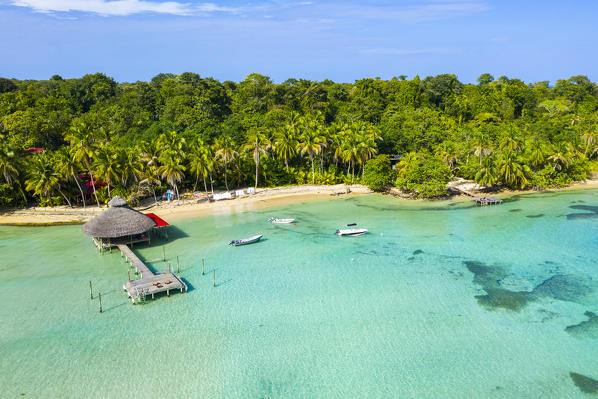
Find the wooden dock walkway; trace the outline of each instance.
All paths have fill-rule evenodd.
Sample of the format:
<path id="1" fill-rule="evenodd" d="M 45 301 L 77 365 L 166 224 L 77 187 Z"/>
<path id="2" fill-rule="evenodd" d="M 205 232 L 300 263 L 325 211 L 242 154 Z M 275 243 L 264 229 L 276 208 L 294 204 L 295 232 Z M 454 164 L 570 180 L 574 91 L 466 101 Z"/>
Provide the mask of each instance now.
<path id="1" fill-rule="evenodd" d="M 489 205 L 495 205 L 500 204 L 502 203 L 502 199 L 497 198 L 488 196 L 481 197 L 477 196 L 462 188 L 455 186 L 454 186 L 450 188 L 455 191 L 473 198 L 476 202 L 478 204 L 482 206 Z"/>
<path id="2" fill-rule="evenodd" d="M 181 278 L 171 272 L 156 274 L 151 271 L 134 253 L 127 245 L 123 244 L 117 245 L 123 256 L 127 259 L 130 264 L 134 266 L 141 275 L 141 278 L 136 280 L 129 280 L 122 288 L 127 292 L 133 303 L 139 300 L 145 300 L 149 294 L 154 299 L 155 294 L 165 292 L 170 297 L 170 291 L 179 289 L 182 294 L 183 290 L 187 292 L 188 288 Z"/>
<path id="3" fill-rule="evenodd" d="M 127 259 L 137 270 L 141 275 L 142 278 L 151 276 L 155 275 L 150 270 L 133 252 L 127 245 L 123 244 L 118 244 L 117 246 L 121 252 Z"/>

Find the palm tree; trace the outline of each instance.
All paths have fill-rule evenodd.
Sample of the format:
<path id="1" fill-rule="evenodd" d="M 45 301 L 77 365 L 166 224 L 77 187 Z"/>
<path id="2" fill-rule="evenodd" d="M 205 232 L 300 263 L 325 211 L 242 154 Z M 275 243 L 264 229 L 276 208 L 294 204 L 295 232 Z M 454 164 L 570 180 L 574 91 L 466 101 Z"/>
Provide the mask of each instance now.
<path id="1" fill-rule="evenodd" d="M 267 151 L 271 146 L 270 142 L 267 137 L 263 130 L 258 129 L 254 129 L 249 135 L 247 139 L 247 143 L 244 147 L 244 149 L 250 151 L 252 154 L 254 162 L 256 166 L 255 177 L 255 189 L 258 185 L 259 173 L 259 166 L 262 153 L 265 157 Z"/>
<path id="2" fill-rule="evenodd" d="M 586 145 L 585 151 L 584 152 L 584 156 L 588 157 L 587 156 L 588 151 L 591 145 L 595 143 L 598 136 L 598 134 L 594 131 L 592 132 L 587 132 L 582 135 L 582 140 Z"/>
<path id="3" fill-rule="evenodd" d="M 547 147 L 546 143 L 542 140 L 538 138 L 533 138 L 528 140 L 525 146 L 525 150 L 527 158 L 532 166 L 536 168 L 544 164 L 546 160 L 546 153 Z"/>
<path id="4" fill-rule="evenodd" d="M 73 125 L 69 130 L 65 136 L 65 140 L 69 141 L 74 150 L 72 155 L 75 160 L 84 164 L 89 174 L 94 194 L 98 207 L 100 206 L 95 186 L 95 180 L 91 168 L 91 160 L 93 157 L 97 145 L 95 141 L 94 136 L 90 131 L 85 123 L 80 122 Z"/>
<path id="5" fill-rule="evenodd" d="M 481 135 L 473 139 L 473 143 L 472 150 L 473 148 L 474 155 L 479 157 L 479 164 L 482 165 L 482 158 L 491 154 L 493 150 L 491 143 L 489 139 L 486 135 L 481 134 Z"/>
<path id="6" fill-rule="evenodd" d="M 102 178 L 107 183 L 108 197 L 111 198 L 111 185 L 119 179 L 119 166 L 117 161 L 117 157 L 113 150 L 108 146 L 103 146 L 98 149 L 92 165 L 98 177 Z"/>
<path id="7" fill-rule="evenodd" d="M 573 156 L 570 145 L 562 143 L 552 147 L 552 154 L 547 159 L 552 162 L 554 170 L 558 170 L 560 171 L 568 168 L 572 161 Z"/>
<path id="8" fill-rule="evenodd" d="M 312 185 L 315 181 L 314 156 L 320 153 L 325 146 L 325 137 L 321 135 L 320 130 L 316 129 L 312 126 L 305 126 L 299 139 L 297 146 L 297 148 L 301 155 L 308 154 L 309 159 L 311 163 L 312 171 Z"/>
<path id="9" fill-rule="evenodd" d="M 157 200 L 154 187 L 160 185 L 160 180 L 158 180 L 158 170 L 159 160 L 158 158 L 159 150 L 156 144 L 157 140 L 153 142 L 143 142 L 137 147 L 137 151 L 140 155 L 140 160 L 143 165 L 141 176 L 143 178 L 140 182 L 140 184 L 148 185 L 153 194 L 155 203 L 157 203 Z"/>
<path id="10" fill-rule="evenodd" d="M 208 190 L 207 189 L 206 178 L 210 172 L 210 162 L 209 160 L 212 156 L 209 146 L 204 143 L 202 139 L 198 139 L 192 144 L 191 151 L 189 154 L 189 171 L 196 176 L 196 178 L 193 190 L 195 192 L 200 175 L 202 177 L 206 194 Z"/>
<path id="11" fill-rule="evenodd" d="M 46 197 L 48 204 L 51 204 L 51 196 L 57 188 L 70 205 L 67 197 L 59 189 L 60 176 L 53 166 L 53 163 L 48 153 L 44 153 L 37 156 L 30 165 L 27 178 L 25 182 L 27 190 L 40 197 Z"/>
<path id="12" fill-rule="evenodd" d="M 11 184 L 18 179 L 19 173 L 19 163 L 15 151 L 6 145 L 0 145 L 0 171 L 6 183 Z"/>
<path id="13" fill-rule="evenodd" d="M 84 208 L 86 207 L 85 196 L 83 192 L 82 188 L 77 177 L 80 165 L 73 156 L 73 151 L 71 147 L 61 147 L 55 154 L 56 169 L 58 173 L 64 177 L 66 181 L 73 180 L 76 184 L 79 189 L 83 203 Z"/>
<path id="14" fill-rule="evenodd" d="M 491 158 L 487 158 L 483 161 L 483 165 L 478 169 L 478 171 L 475 176 L 475 182 L 482 185 L 487 186 L 492 186 L 498 182 L 497 170 L 494 162 Z"/>
<path id="15" fill-rule="evenodd" d="M 216 149 L 215 154 L 216 158 L 221 160 L 224 162 L 225 172 L 225 185 L 227 190 L 229 190 L 228 186 L 227 175 L 228 163 L 233 161 L 239 154 L 234 148 L 234 143 L 231 137 L 227 135 L 224 135 L 217 138 L 215 142 L 215 147 Z"/>
<path id="16" fill-rule="evenodd" d="M 183 160 L 180 155 L 173 151 L 166 151 L 161 154 L 160 159 L 161 165 L 158 169 L 158 174 L 162 177 L 160 178 L 166 179 L 167 183 L 171 185 L 175 191 L 178 199 L 180 199 L 177 183 L 181 181 L 184 176 L 185 167 L 182 163 Z"/>
<path id="17" fill-rule="evenodd" d="M 118 168 L 120 171 L 120 180 L 125 188 L 130 178 L 133 178 L 135 182 L 138 182 L 143 173 L 143 164 L 136 150 L 132 148 L 128 149 L 120 148 L 116 151 L 116 157 Z"/>
<path id="18" fill-rule="evenodd" d="M 184 156 L 184 152 L 186 141 L 183 137 L 180 137 L 176 131 L 169 131 L 161 134 L 158 138 L 156 144 L 157 147 L 168 151 L 174 151 L 178 153 L 182 156 Z"/>
<path id="19" fill-rule="evenodd" d="M 513 151 L 507 151 L 502 153 L 498 162 L 499 172 L 498 176 L 507 186 L 523 188 L 529 183 L 528 176 L 531 174 L 528 166 L 520 162 L 515 152 Z"/>
<path id="20" fill-rule="evenodd" d="M 289 160 L 295 156 L 297 152 L 297 148 L 296 129 L 290 125 L 286 125 L 283 130 L 276 133 L 274 137 L 274 148 L 278 156 L 284 160 L 285 166 L 287 173 L 289 168 L 288 164 Z"/>

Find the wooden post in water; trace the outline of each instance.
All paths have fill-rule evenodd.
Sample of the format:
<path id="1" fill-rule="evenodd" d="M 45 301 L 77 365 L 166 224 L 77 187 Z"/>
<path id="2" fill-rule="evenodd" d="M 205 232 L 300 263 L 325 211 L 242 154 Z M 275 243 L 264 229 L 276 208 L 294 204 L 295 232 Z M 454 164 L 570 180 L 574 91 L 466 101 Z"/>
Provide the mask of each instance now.
<path id="1" fill-rule="evenodd" d="M 213 287 L 216 287 L 215 276 L 215 268 L 213 271 Z"/>
<path id="2" fill-rule="evenodd" d="M 89 280 L 90 294 L 90 299 L 93 300 L 92 286 L 92 282 L 90 281 Z"/>
<path id="3" fill-rule="evenodd" d="M 178 255 L 177 258 L 177 273 L 180 273 L 179 256 Z"/>
<path id="4" fill-rule="evenodd" d="M 101 297 L 101 293 L 98 293 L 99 301 L 99 312 L 101 313 L 103 312 L 102 307 Z"/>
<path id="5" fill-rule="evenodd" d="M 206 259 L 202 258 L 202 275 L 206 274 L 204 272 L 205 260 Z"/>
<path id="6" fill-rule="evenodd" d="M 165 249 L 163 245 L 163 261 L 165 261 Z"/>
<path id="7" fill-rule="evenodd" d="M 128 271 L 128 281 L 130 282 L 131 281 L 130 276 L 130 268 Z"/>
<path id="8" fill-rule="evenodd" d="M 170 262 L 168 263 L 169 267 L 169 273 L 171 273 L 171 266 Z"/>

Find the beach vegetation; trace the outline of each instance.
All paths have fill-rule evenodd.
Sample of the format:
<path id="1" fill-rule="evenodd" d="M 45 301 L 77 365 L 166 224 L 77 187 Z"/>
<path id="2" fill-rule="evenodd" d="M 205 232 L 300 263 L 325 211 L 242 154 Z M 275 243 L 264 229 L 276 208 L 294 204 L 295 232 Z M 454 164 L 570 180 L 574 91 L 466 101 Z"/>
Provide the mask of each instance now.
<path id="1" fill-rule="evenodd" d="M 475 84 L 466 84 L 449 74 L 421 78 L 363 79 L 350 83 L 290 79 L 278 84 L 265 75 L 251 74 L 243 82 L 220 81 L 187 72 L 179 75 L 159 74 L 148 82 L 120 83 L 102 73 L 86 75 L 78 79 L 21 80 L 0 78 L 0 205 L 50 204 L 83 205 L 104 203 L 115 193 L 134 201 L 147 196 L 157 200 L 169 188 L 179 197 L 184 191 L 206 191 L 250 186 L 267 187 L 299 184 L 365 183 L 378 191 L 388 182 L 417 197 L 445 196 L 445 182 L 457 177 L 473 180 L 488 188 L 539 189 L 564 186 L 587 178 L 598 162 L 598 86 L 583 75 L 559 80 L 552 86 L 547 82 L 526 83 L 518 79 L 481 74 Z M 381 156 L 401 156 L 394 177 L 386 179 L 388 171 Z"/>

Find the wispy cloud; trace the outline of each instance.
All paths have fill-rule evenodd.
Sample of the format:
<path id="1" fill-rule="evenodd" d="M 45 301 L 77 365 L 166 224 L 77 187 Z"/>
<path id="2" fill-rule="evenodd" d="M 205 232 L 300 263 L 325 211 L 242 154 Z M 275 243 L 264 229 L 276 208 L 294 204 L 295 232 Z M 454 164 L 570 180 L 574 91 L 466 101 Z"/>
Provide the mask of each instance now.
<path id="1" fill-rule="evenodd" d="M 198 15 L 215 13 L 219 12 L 234 13 L 239 10 L 235 8 L 219 6 L 213 3 L 206 3 L 196 4 L 167 1 L 156 2 L 139 0 L 115 0 L 111 1 L 105 0 L 12 0 L 11 5 L 29 8 L 37 12 L 47 13 L 83 12 L 111 16 L 125 16 L 142 13 L 153 13 L 177 15 Z"/>

